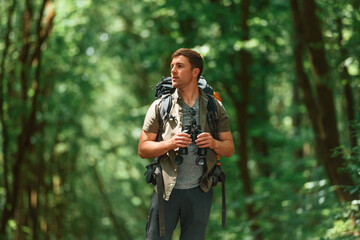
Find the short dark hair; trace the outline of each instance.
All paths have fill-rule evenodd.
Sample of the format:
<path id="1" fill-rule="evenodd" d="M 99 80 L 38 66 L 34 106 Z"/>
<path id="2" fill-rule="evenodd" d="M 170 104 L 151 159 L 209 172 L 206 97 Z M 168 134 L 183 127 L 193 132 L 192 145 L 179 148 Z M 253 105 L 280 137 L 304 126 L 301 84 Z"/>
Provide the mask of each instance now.
<path id="1" fill-rule="evenodd" d="M 198 75 L 197 78 L 199 80 L 203 70 L 203 57 L 197 52 L 190 49 L 185 48 L 181 48 L 177 50 L 172 54 L 172 59 L 181 55 L 187 57 L 191 65 L 192 69 L 197 68 L 201 69 Z"/>

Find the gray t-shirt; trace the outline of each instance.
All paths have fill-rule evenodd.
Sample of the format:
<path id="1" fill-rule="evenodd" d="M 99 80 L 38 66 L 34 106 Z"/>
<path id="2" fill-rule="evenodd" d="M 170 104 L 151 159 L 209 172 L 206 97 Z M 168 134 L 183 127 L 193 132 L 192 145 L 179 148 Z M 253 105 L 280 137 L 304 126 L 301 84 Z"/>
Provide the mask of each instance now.
<path id="1" fill-rule="evenodd" d="M 195 143 L 191 143 L 188 147 L 188 155 L 183 155 L 183 163 L 178 166 L 178 173 L 175 188 L 180 189 L 188 189 L 196 187 L 200 185 L 200 181 L 204 170 L 204 166 L 200 166 L 196 164 L 196 159 L 198 156 L 198 148 Z M 182 122 L 184 126 L 191 123 L 192 119 L 195 119 L 197 124 L 199 124 L 199 97 L 198 97 L 193 107 L 188 106 L 184 101 L 183 106 L 182 112 L 183 116 Z"/>

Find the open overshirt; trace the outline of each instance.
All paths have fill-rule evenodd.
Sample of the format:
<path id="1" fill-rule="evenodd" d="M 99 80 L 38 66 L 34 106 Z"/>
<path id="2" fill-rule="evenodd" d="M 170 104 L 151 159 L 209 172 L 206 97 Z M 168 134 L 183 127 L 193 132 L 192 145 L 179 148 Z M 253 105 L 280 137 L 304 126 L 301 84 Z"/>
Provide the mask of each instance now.
<path id="1" fill-rule="evenodd" d="M 157 137 L 159 141 L 172 139 L 171 138 L 176 134 L 181 132 L 183 127 L 182 122 L 182 107 L 183 102 L 176 89 L 172 96 L 172 106 L 168 118 L 164 121 L 162 130 L 160 136 Z M 169 200 L 170 195 L 175 185 L 177 177 L 177 166 L 175 162 L 176 153 L 179 149 L 175 149 L 168 152 L 162 156 L 159 160 L 162 170 L 164 185 L 164 199 Z M 148 110 L 145 119 L 143 127 L 143 131 L 159 134 L 159 123 L 161 104 L 163 99 L 161 98 L 154 101 Z M 215 165 L 217 161 L 217 157 L 215 151 L 209 148 L 207 152 L 205 170 L 200 183 L 200 187 L 204 192 L 208 192 L 212 185 L 212 178 L 208 179 L 208 174 Z M 200 113 L 199 116 L 199 121 L 202 131 L 211 133 L 207 119 L 207 112 L 208 96 L 199 88 L 200 97 L 199 108 Z M 218 117 L 218 133 L 230 131 L 228 116 L 222 104 L 217 100 L 215 100 Z"/>

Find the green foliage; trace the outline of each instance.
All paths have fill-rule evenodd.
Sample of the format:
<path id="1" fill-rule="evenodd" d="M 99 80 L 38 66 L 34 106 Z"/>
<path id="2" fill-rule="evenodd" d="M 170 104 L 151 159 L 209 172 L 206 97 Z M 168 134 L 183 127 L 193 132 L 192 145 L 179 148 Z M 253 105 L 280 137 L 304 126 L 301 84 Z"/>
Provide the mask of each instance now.
<path id="1" fill-rule="evenodd" d="M 162 76 L 169 75 L 170 54 L 179 47 L 196 48 L 205 58 L 204 76 L 221 96 L 228 113 L 235 143 L 239 145 L 240 137 L 236 119 L 238 109 L 225 87 L 229 86 L 236 99 L 241 101 L 241 87 L 236 78 L 241 70 L 240 51 L 247 50 L 251 55 L 251 75 L 248 124 L 249 169 L 253 194 L 246 197 L 239 167 L 239 152 L 230 158 L 221 160 L 227 176 L 227 227 L 221 230 L 221 186 L 215 188 L 213 205 L 206 240 L 221 239 L 227 240 L 254 239 L 256 234 L 262 233 L 263 239 L 355 239 L 360 232 L 359 199 L 346 203 L 339 203 L 322 164 L 315 156 L 313 132 L 303 104 L 294 98 L 297 90 L 293 55 L 294 33 L 289 3 L 282 1 L 251 1 L 249 25 L 250 39 L 244 41 L 241 27 L 242 7 L 240 0 L 201 1 L 142 1 L 68 0 L 54 2 L 55 16 L 50 34 L 41 47 L 40 90 L 34 127 L 21 169 L 21 183 L 17 208 L 7 224 L 7 239 L 35 239 L 36 230 L 38 239 L 143 239 L 153 187 L 145 183 L 143 173 L 148 160 L 141 159 L 137 154 L 137 144 L 145 114 L 154 97 L 153 88 Z M 360 12 L 355 1 L 322 1 L 317 1 L 331 71 L 344 156 L 349 164 L 342 170 L 350 172 L 356 184 L 349 191 L 359 196 L 360 147 L 349 148 L 346 115 L 342 109 L 343 84 L 350 80 L 354 95 L 355 109 L 359 109 Z M 13 169 L 20 147 L 18 140 L 31 111 L 35 90 L 37 62 L 21 62 L 25 44 L 23 16 L 26 9 L 25 1 L 18 1 L 11 22 L 9 51 L 4 59 L 5 41 L 0 41 L 0 61 L 4 61 L 3 94 L 5 122 L 8 130 L 8 179 L 11 186 L 14 182 Z M 0 128 L 0 209 L 4 209 L 8 193 L 5 185 L 4 128 Z M 30 47 L 28 59 L 34 54 L 37 39 L 36 25 L 42 1 L 32 1 L 33 11 L 30 33 Z M 0 5 L 0 35 L 3 40 L 6 35 L 10 1 Z M 337 18 L 342 18 L 344 39 L 339 44 L 336 23 Z M 257 216 L 250 220 L 246 212 L 248 204 L 253 204 Z M 28 90 L 22 96 L 22 76 L 26 76 Z M 310 61 L 304 60 L 305 71 L 311 76 Z M 349 78 L 342 78 L 343 65 L 348 67 Z M 251 230 L 254 222 L 260 227 L 258 233 Z M 345 59 L 340 52 L 341 48 L 347 50 Z M 31 207 L 31 202 L 37 200 L 37 208 Z M 180 236 L 177 228 L 175 236 Z"/>

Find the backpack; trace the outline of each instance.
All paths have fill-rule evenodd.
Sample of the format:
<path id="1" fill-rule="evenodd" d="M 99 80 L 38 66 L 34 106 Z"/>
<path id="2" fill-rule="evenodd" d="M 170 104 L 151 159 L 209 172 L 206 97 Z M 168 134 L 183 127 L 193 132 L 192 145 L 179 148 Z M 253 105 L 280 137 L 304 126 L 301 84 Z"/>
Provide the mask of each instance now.
<path id="1" fill-rule="evenodd" d="M 155 95 L 156 99 L 163 98 L 160 110 L 159 129 L 162 129 L 163 124 L 169 116 L 170 111 L 172 106 L 172 100 L 171 96 L 175 89 L 172 85 L 172 81 L 171 77 L 163 77 L 161 81 L 156 85 L 155 90 Z M 198 85 L 204 92 L 207 96 L 209 100 L 208 99 L 207 111 L 208 109 L 207 119 L 212 136 L 216 139 L 218 139 L 217 132 L 218 118 L 217 109 L 214 96 L 214 92 L 212 88 L 207 83 L 204 77 L 200 76 L 200 78 L 198 81 Z"/>
<path id="2" fill-rule="evenodd" d="M 159 121 L 159 130 L 156 141 L 161 134 L 164 122 L 171 117 L 169 115 L 172 105 L 172 95 L 176 89 L 172 85 L 172 77 L 163 77 L 161 81 L 155 86 L 155 95 L 156 99 L 162 98 L 162 101 L 159 114 L 160 114 Z M 218 139 L 218 116 L 216 103 L 216 99 L 220 100 L 219 96 L 212 88 L 207 82 L 203 76 L 200 76 L 198 83 L 198 87 L 202 89 L 208 98 L 207 111 L 208 109 L 207 118 L 208 124 L 210 129 L 210 133 L 214 139 Z M 222 182 L 222 227 L 225 227 L 226 221 L 226 210 L 225 187 L 225 175 L 220 165 L 220 157 L 217 155 L 217 163 L 207 176 L 213 180 L 213 186 L 216 186 L 218 182 Z M 161 172 L 161 167 L 159 161 L 160 156 L 154 159 L 153 163 L 147 165 L 145 174 L 147 183 L 151 183 L 155 185 L 160 180 L 159 175 Z M 159 213 L 161 217 L 159 217 L 160 222 L 162 222 L 163 214 L 160 206 L 163 205 L 162 200 L 162 191 L 163 183 L 161 181 L 158 187 Z M 164 236 L 164 228 L 163 224 L 160 224 L 160 235 Z M 159 173 L 155 174 L 155 172 Z"/>

